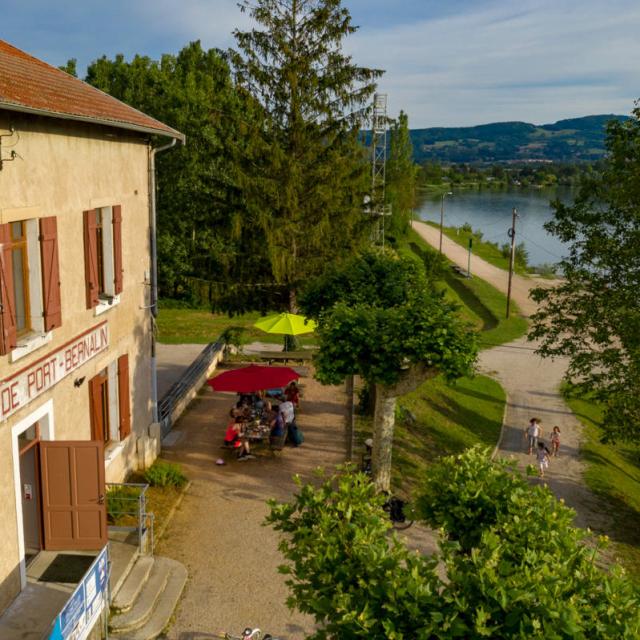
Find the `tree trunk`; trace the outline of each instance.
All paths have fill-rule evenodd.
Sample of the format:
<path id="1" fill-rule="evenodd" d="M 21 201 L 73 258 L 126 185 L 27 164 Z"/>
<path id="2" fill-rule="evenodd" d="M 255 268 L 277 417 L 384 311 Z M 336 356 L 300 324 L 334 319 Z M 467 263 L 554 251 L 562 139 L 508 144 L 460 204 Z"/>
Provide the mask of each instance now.
<path id="1" fill-rule="evenodd" d="M 373 436 L 372 471 L 373 482 L 379 491 L 390 491 L 391 481 L 391 471 L 393 440 L 395 425 L 395 410 L 397 398 L 414 390 L 426 380 L 437 375 L 438 370 L 421 364 L 414 364 L 406 369 L 398 382 L 391 386 L 375 384 L 375 406 Z"/>
<path id="2" fill-rule="evenodd" d="M 354 442 L 354 375 L 349 375 L 346 379 L 345 391 L 347 396 L 347 408 L 345 420 L 345 433 L 347 444 L 347 462 L 353 462 Z"/>
<path id="3" fill-rule="evenodd" d="M 378 491 L 390 491 L 391 481 L 392 451 L 395 422 L 395 411 L 397 396 L 389 394 L 389 388 L 382 385 L 376 384 L 376 394 L 373 437 L 372 468 L 373 481 Z"/>

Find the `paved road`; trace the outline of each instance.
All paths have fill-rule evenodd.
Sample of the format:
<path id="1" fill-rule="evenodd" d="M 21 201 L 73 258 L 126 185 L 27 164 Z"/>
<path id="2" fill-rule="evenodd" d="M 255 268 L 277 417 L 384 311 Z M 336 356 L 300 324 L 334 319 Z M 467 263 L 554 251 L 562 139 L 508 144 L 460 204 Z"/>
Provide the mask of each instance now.
<path id="1" fill-rule="evenodd" d="M 577 511 L 576 524 L 583 527 L 589 526 L 598 531 L 606 530 L 607 522 L 598 506 L 598 501 L 586 487 L 583 479 L 585 466 L 580 457 L 580 445 L 583 439 L 581 426 L 558 392 L 567 364 L 565 359 L 544 360 L 535 354 L 536 345 L 523 337 L 507 344 L 483 351 L 480 356 L 480 370 L 500 381 L 507 394 L 507 404 L 502 436 L 497 455 L 515 458 L 521 467 L 534 463 L 534 457 L 527 455 L 523 433 L 530 417 L 538 417 L 542 421 L 543 435 L 546 440 L 555 424 L 561 428 L 561 443 L 560 456 L 552 460 L 545 479 L 554 493 Z M 514 275 L 512 286 L 513 299 L 527 317 L 534 312 L 537 306 L 529 297 L 529 289 L 542 284 L 548 287 L 550 281 Z M 508 281 L 508 273 L 475 256 L 472 259 L 472 272 L 506 294 Z M 466 269 L 468 251 L 445 236 L 443 240 L 443 253 L 455 263 Z M 429 244 L 438 248 L 439 230 L 420 222 L 414 222 L 413 227 Z"/>

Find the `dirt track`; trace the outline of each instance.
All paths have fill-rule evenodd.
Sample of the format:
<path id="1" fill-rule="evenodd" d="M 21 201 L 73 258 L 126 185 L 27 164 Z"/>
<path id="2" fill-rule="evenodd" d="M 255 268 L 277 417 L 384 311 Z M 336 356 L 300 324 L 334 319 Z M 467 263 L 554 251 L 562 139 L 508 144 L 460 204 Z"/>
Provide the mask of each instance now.
<path id="1" fill-rule="evenodd" d="M 534 462 L 534 457 L 527 455 L 523 434 L 530 417 L 537 417 L 542 421 L 543 437 L 546 441 L 554 425 L 559 425 L 561 432 L 560 456 L 553 459 L 544 479 L 557 496 L 562 498 L 577 511 L 576 523 L 583 527 L 589 526 L 597 531 L 606 530 L 606 520 L 598 506 L 597 500 L 583 483 L 584 465 L 580 458 L 581 426 L 558 392 L 566 366 L 565 359 L 544 360 L 535 354 L 536 345 L 523 337 L 507 344 L 483 351 L 480 356 L 480 370 L 500 381 L 507 394 L 507 405 L 502 436 L 498 450 L 498 456 L 516 458 L 521 468 Z M 550 281 L 513 275 L 512 297 L 526 316 L 534 312 L 537 306 L 529 297 L 529 290 L 541 284 L 548 286 Z M 472 274 L 487 281 L 502 292 L 507 292 L 508 273 L 475 256 L 472 259 Z M 443 240 L 443 254 L 466 270 L 468 251 L 445 236 Z M 414 222 L 413 227 L 428 243 L 438 248 L 440 230 L 420 222 Z"/>

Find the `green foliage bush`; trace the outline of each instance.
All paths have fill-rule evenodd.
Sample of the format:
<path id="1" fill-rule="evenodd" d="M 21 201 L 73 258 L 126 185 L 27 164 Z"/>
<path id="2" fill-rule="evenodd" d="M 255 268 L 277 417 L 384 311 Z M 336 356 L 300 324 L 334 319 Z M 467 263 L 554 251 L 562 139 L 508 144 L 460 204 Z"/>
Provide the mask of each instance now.
<path id="1" fill-rule="evenodd" d="M 156 460 L 150 468 L 146 470 L 144 475 L 145 479 L 151 486 L 164 487 L 172 486 L 178 488 L 182 487 L 188 481 L 182 470 L 180 465 L 160 460 Z"/>
<path id="2" fill-rule="evenodd" d="M 138 499 L 140 491 L 136 487 L 121 486 L 117 486 L 108 490 L 106 496 L 107 519 L 109 524 L 117 525 L 123 521 L 128 515 L 137 513 L 138 507 Z"/>
<path id="3" fill-rule="evenodd" d="M 342 470 L 318 487 L 305 485 L 288 505 L 272 502 L 267 522 L 284 535 L 279 547 L 289 564 L 281 568 L 291 592 L 289 605 L 315 617 L 318 629 L 309 639 L 347 638 L 504 639 L 636 639 L 640 634 L 639 590 L 618 567 L 605 572 L 597 566 L 601 541 L 594 547 L 585 545 L 585 532 L 572 526 L 574 512 L 556 499 L 547 487 L 530 485 L 506 462 L 493 463 L 479 447 L 431 466 L 414 506 L 417 516 L 441 531 L 440 555 L 429 558 L 410 551 L 397 537 L 385 535 L 390 525 L 381 507 L 382 499 L 363 475 Z M 444 572 L 435 570 L 439 560 Z"/>

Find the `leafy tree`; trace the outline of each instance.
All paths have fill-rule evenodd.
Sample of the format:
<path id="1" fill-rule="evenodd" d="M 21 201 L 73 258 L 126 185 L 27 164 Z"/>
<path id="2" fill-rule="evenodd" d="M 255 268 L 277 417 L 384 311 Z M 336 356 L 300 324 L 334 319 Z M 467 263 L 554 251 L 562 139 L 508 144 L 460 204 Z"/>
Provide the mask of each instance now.
<path id="1" fill-rule="evenodd" d="M 430 558 L 408 551 L 395 535 L 385 536 L 389 518 L 382 510 L 380 497 L 364 475 L 340 471 L 317 487 L 304 484 L 289 503 L 279 504 L 272 500 L 268 523 L 283 534 L 280 549 L 288 563 L 282 569 L 291 591 L 289 606 L 314 616 L 318 628 L 310 639 L 341 638 L 507 639 L 600 640 L 615 638 L 632 640 L 640 634 L 639 589 L 617 568 L 607 572 L 599 567 L 599 550 L 584 544 L 584 532 L 571 526 L 575 513 L 556 499 L 547 487 L 529 485 L 507 462 L 492 463 L 484 452 L 476 448 L 454 457 L 444 458 L 431 466 L 416 506 L 417 515 L 433 526 L 441 528 L 440 554 Z"/>
<path id="2" fill-rule="evenodd" d="M 57 67 L 61 70 L 66 72 L 74 77 L 77 77 L 77 58 L 72 58 L 67 61 L 67 64 Z"/>
<path id="3" fill-rule="evenodd" d="M 477 352 L 475 337 L 456 314 L 456 309 L 430 287 L 421 264 L 416 258 L 400 257 L 391 252 L 373 250 L 330 270 L 310 284 L 302 299 L 304 312 L 321 320 L 317 332 L 320 348 L 315 360 L 316 376 L 324 384 L 339 384 L 348 375 L 360 375 L 370 384 L 375 386 L 375 402 L 372 468 L 374 480 L 380 490 L 390 489 L 392 449 L 397 397 L 410 392 L 427 379 L 441 373 L 451 380 L 472 372 Z"/>
<path id="4" fill-rule="evenodd" d="M 172 297 L 190 297 L 194 278 L 215 282 L 207 297 L 214 297 L 221 291 L 227 292 L 237 282 L 270 280 L 269 273 L 265 273 L 265 255 L 256 234 L 237 234 L 235 230 L 242 211 L 242 197 L 231 175 L 230 145 L 237 151 L 247 127 L 245 122 L 255 116 L 252 104 L 243 101 L 234 88 L 225 56 L 217 49 L 203 50 L 199 42 L 191 42 L 176 55 L 163 55 L 160 62 L 138 54 L 129 62 L 120 54 L 111 59 L 103 56 L 89 66 L 85 81 L 185 133 L 187 145 L 157 156 L 159 288 L 161 295 Z M 245 296 L 250 290 L 237 285 L 224 301 L 241 308 L 247 304 Z M 248 306 L 255 308 L 255 301 L 267 302 L 270 296 L 258 295 L 253 288 Z"/>
<path id="5" fill-rule="evenodd" d="M 305 484 L 291 503 L 278 504 L 270 501 L 271 512 L 266 521 L 284 535 L 278 547 L 290 564 L 281 567 L 291 591 L 288 605 L 314 617 L 319 630 L 307 638 L 318 640 L 333 638 L 412 638 L 453 637 L 435 635 L 439 628 L 446 627 L 439 592 L 441 585 L 434 570 L 436 562 L 411 552 L 398 539 L 385 536 L 391 525 L 382 508 L 383 499 L 364 474 L 346 474 L 335 475 L 317 488 Z"/>
<path id="6" fill-rule="evenodd" d="M 640 279 L 640 107 L 636 107 L 633 118 L 625 122 L 613 121 L 608 125 L 607 146 L 609 154 L 603 172 L 585 179 L 573 204 L 554 203 L 554 219 L 545 225 L 548 230 L 569 245 L 569 256 L 559 264 L 565 278 L 556 288 L 535 290 L 531 295 L 542 307 L 533 317 L 533 326 L 528 337 L 542 340 L 538 352 L 545 357 L 569 356 L 567 377 L 583 393 L 591 393 L 604 407 L 605 440 L 640 441 L 640 304 L 638 294 Z"/>
<path id="7" fill-rule="evenodd" d="M 357 66 L 342 49 L 343 39 L 355 31 L 349 12 L 336 0 L 241 0 L 240 7 L 251 15 L 257 25 L 252 31 L 235 31 L 238 49 L 230 53 L 238 86 L 260 105 L 262 116 L 250 124 L 247 134 L 248 146 L 235 156 L 239 185 L 245 198 L 246 212 L 237 219 L 238 228 L 245 227 L 262 239 L 267 252 L 269 268 L 276 282 L 284 285 L 290 293 L 290 308 L 296 308 L 296 290 L 305 279 L 320 272 L 327 263 L 347 256 L 368 239 L 370 223 L 363 214 L 363 199 L 369 185 L 367 159 L 358 137 L 364 106 L 373 94 L 380 71 Z"/>
<path id="8" fill-rule="evenodd" d="M 393 236 L 406 235 L 416 203 L 416 181 L 418 168 L 413 161 L 413 146 L 411 141 L 408 123 L 408 116 L 401 111 L 398 118 L 392 125 L 390 132 L 390 139 L 389 154 L 386 165 L 386 191 L 387 199 L 391 206 L 390 222 L 388 226 L 389 234 Z"/>

